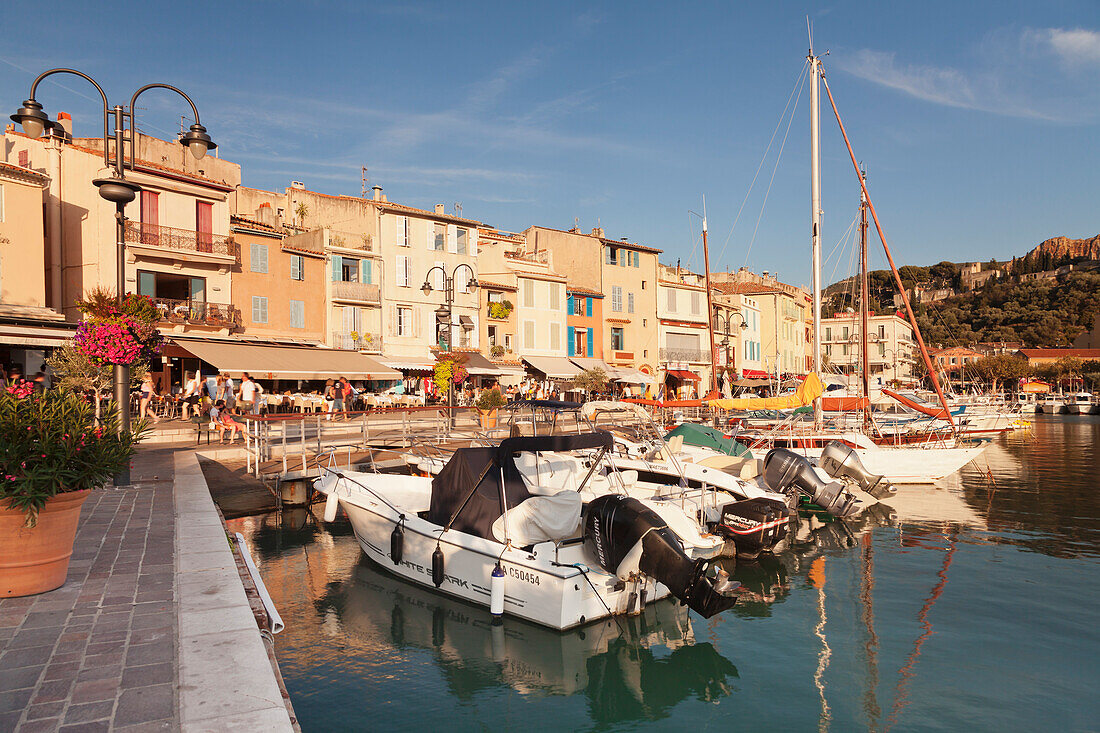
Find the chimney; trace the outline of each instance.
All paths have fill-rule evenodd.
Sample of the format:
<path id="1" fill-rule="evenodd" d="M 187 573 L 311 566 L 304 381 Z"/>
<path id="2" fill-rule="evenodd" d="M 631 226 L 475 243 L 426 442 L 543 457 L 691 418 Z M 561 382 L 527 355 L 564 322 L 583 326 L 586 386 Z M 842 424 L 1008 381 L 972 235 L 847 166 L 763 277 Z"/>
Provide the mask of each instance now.
<path id="1" fill-rule="evenodd" d="M 445 204 L 441 203 L 437 203 L 435 206 L 435 213 L 440 215 L 445 214 Z"/>
<path id="2" fill-rule="evenodd" d="M 601 238 L 601 239 L 605 237 L 605 230 L 601 227 L 593 228 L 591 234 L 595 237 Z"/>
<path id="3" fill-rule="evenodd" d="M 383 191 L 382 187 L 378 185 L 372 186 L 373 200 L 376 201 L 383 201 L 382 191 Z"/>
<path id="4" fill-rule="evenodd" d="M 276 227 L 275 213 L 270 203 L 266 202 L 260 204 L 256 211 L 256 220 L 262 224 L 272 227 Z"/>
<path id="5" fill-rule="evenodd" d="M 57 115 L 56 124 L 63 128 L 68 135 L 72 137 L 73 129 L 73 124 L 71 115 L 66 112 L 59 112 Z"/>

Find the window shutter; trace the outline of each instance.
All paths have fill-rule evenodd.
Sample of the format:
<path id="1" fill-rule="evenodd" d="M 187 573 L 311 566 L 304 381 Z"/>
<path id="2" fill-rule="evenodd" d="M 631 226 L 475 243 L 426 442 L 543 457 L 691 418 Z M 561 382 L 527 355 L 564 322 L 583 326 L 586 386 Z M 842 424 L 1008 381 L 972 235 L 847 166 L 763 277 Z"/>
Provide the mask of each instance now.
<path id="1" fill-rule="evenodd" d="M 373 261 L 368 259 L 363 261 L 362 274 L 362 282 L 368 284 L 373 283 Z"/>
<path id="2" fill-rule="evenodd" d="M 594 357 L 594 329 L 589 328 L 587 332 L 587 349 L 586 356 L 590 357 Z"/>
<path id="3" fill-rule="evenodd" d="M 592 317 L 593 311 L 593 297 L 586 297 L 585 311 L 586 317 Z M 589 333 L 591 334 L 591 330 Z"/>
<path id="4" fill-rule="evenodd" d="M 458 253 L 457 238 L 457 228 L 453 225 L 448 225 L 446 228 L 447 246 L 447 250 L 452 253 Z"/>
<path id="5" fill-rule="evenodd" d="M 387 335 L 392 336 L 397 335 L 397 306 L 393 305 L 388 305 L 387 331 Z"/>
<path id="6" fill-rule="evenodd" d="M 576 356 L 575 351 L 575 329 L 572 325 L 567 328 L 567 352 L 570 357 Z"/>
<path id="7" fill-rule="evenodd" d="M 433 280 L 431 286 L 437 290 L 442 290 L 445 284 L 444 279 L 444 263 L 441 261 L 434 261 L 434 266 L 439 269 L 433 269 L 432 274 Z"/>
<path id="8" fill-rule="evenodd" d="M 611 247 L 605 247 L 605 264 L 611 264 Z"/>
<path id="9" fill-rule="evenodd" d="M 574 307 L 575 299 L 573 295 L 567 295 L 567 305 L 566 307 L 567 315 L 573 315 L 574 311 Z"/>
<path id="10" fill-rule="evenodd" d="M 342 274 L 342 257 L 338 255 L 332 255 L 331 261 L 332 263 L 332 281 L 336 282 L 341 280 Z"/>

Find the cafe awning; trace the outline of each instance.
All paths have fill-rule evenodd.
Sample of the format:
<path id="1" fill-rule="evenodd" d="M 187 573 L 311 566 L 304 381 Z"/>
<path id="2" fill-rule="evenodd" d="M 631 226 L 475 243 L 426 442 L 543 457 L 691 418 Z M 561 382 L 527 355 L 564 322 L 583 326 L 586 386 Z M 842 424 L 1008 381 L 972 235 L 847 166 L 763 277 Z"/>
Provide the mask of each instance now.
<path id="1" fill-rule="evenodd" d="M 503 373 L 501 369 L 486 358 L 482 354 L 475 352 L 463 352 L 466 359 L 463 365 L 470 374 L 474 376 L 499 376 Z"/>
<path id="2" fill-rule="evenodd" d="M 656 382 L 655 378 L 640 371 L 635 369 L 617 369 L 616 372 L 615 382 L 627 384 L 651 384 Z"/>
<path id="3" fill-rule="evenodd" d="M 64 324 L 58 327 L 43 327 L 15 324 L 0 324 L 0 345 L 31 347 L 60 347 L 72 338 L 75 333 L 75 328 Z"/>
<path id="4" fill-rule="evenodd" d="M 614 369 L 607 364 L 602 359 L 590 357 L 569 357 L 570 361 L 582 370 L 589 370 L 597 368 L 601 370 L 610 378 L 614 377 L 618 370 Z"/>
<path id="5" fill-rule="evenodd" d="M 411 357 L 389 357 L 384 356 L 378 360 L 382 364 L 390 368 L 403 371 L 426 372 L 432 371 L 434 367 L 434 361 L 426 359 L 419 359 Z"/>
<path id="6" fill-rule="evenodd" d="M 684 381 L 693 381 L 697 382 L 700 381 L 700 377 L 693 372 L 686 370 L 668 370 L 666 377 L 670 377 Z"/>
<path id="7" fill-rule="evenodd" d="M 175 344 L 193 355 L 236 378 L 245 372 L 258 379 L 285 379 L 316 380 L 343 377 L 352 380 L 378 380 L 401 379 L 401 373 L 359 352 L 321 348 L 279 346 L 237 343 L 230 341 L 173 339 Z"/>
<path id="8" fill-rule="evenodd" d="M 581 370 L 567 358 L 563 357 L 537 356 L 523 357 L 523 361 L 531 368 L 551 379 L 571 379 L 579 374 Z"/>
<path id="9" fill-rule="evenodd" d="M 748 369 L 741 369 L 742 377 L 747 378 L 766 379 L 772 376 L 765 372 L 760 370 Z"/>

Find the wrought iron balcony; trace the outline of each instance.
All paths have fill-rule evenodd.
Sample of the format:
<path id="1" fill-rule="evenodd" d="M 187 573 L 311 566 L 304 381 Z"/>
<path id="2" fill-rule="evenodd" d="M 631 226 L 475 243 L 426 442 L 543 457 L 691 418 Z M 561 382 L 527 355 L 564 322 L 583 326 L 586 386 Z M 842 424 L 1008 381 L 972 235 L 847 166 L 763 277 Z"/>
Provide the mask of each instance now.
<path id="1" fill-rule="evenodd" d="M 382 353 L 382 334 L 351 331 L 353 332 L 331 332 L 330 344 L 334 349 L 364 351 L 374 353 Z"/>
<path id="2" fill-rule="evenodd" d="M 362 283 L 350 281 L 333 281 L 332 286 L 332 296 L 334 300 L 343 300 L 376 304 L 380 304 L 380 293 L 379 286 L 375 284 Z"/>
<path id="3" fill-rule="evenodd" d="M 200 325 L 221 328 L 238 328 L 241 323 L 241 317 L 239 309 L 230 304 L 206 302 L 202 301 L 153 298 L 154 303 L 161 315 L 161 322 L 179 324 Z"/>
<path id="4" fill-rule="evenodd" d="M 239 263 L 240 255 L 239 246 L 231 236 L 202 233 L 192 230 L 161 226 L 127 220 L 125 231 L 125 243 L 189 252 L 219 255 L 233 258 Z"/>
<path id="5" fill-rule="evenodd" d="M 659 351 L 659 359 L 663 362 L 693 362 L 704 363 L 710 361 L 710 354 L 708 350 L 694 349 L 679 349 L 661 348 Z"/>

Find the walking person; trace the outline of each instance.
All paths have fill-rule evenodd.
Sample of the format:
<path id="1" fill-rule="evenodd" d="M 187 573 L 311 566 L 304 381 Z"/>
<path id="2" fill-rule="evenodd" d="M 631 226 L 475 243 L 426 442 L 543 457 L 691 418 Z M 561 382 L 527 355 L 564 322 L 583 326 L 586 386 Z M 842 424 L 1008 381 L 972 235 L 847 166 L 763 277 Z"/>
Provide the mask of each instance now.
<path id="1" fill-rule="evenodd" d="M 188 374 L 182 396 L 183 405 L 182 412 L 182 419 L 186 421 L 189 417 L 189 411 L 193 411 L 194 416 L 200 415 L 199 408 L 200 396 L 202 385 L 197 372 Z"/>
<path id="2" fill-rule="evenodd" d="M 327 415 L 326 419 L 331 421 L 335 400 L 334 381 L 330 379 L 325 381 L 325 386 L 323 392 L 323 397 L 325 406 L 325 410 Z"/>
<path id="3" fill-rule="evenodd" d="M 333 412 L 337 415 L 338 419 L 346 419 L 346 415 L 340 415 L 346 412 L 346 400 L 350 385 L 342 375 L 336 381 L 333 386 Z"/>
<path id="4" fill-rule="evenodd" d="M 257 399 L 257 385 L 252 379 L 249 373 L 244 372 L 242 376 L 242 380 L 239 392 L 238 408 L 242 414 L 247 414 L 253 412 L 253 406 Z"/>
<path id="5" fill-rule="evenodd" d="M 139 418 L 150 417 L 154 423 L 159 422 L 159 418 L 152 409 L 152 402 L 157 393 L 153 381 L 152 375 L 148 371 L 141 384 L 140 391 L 139 414 Z"/>

